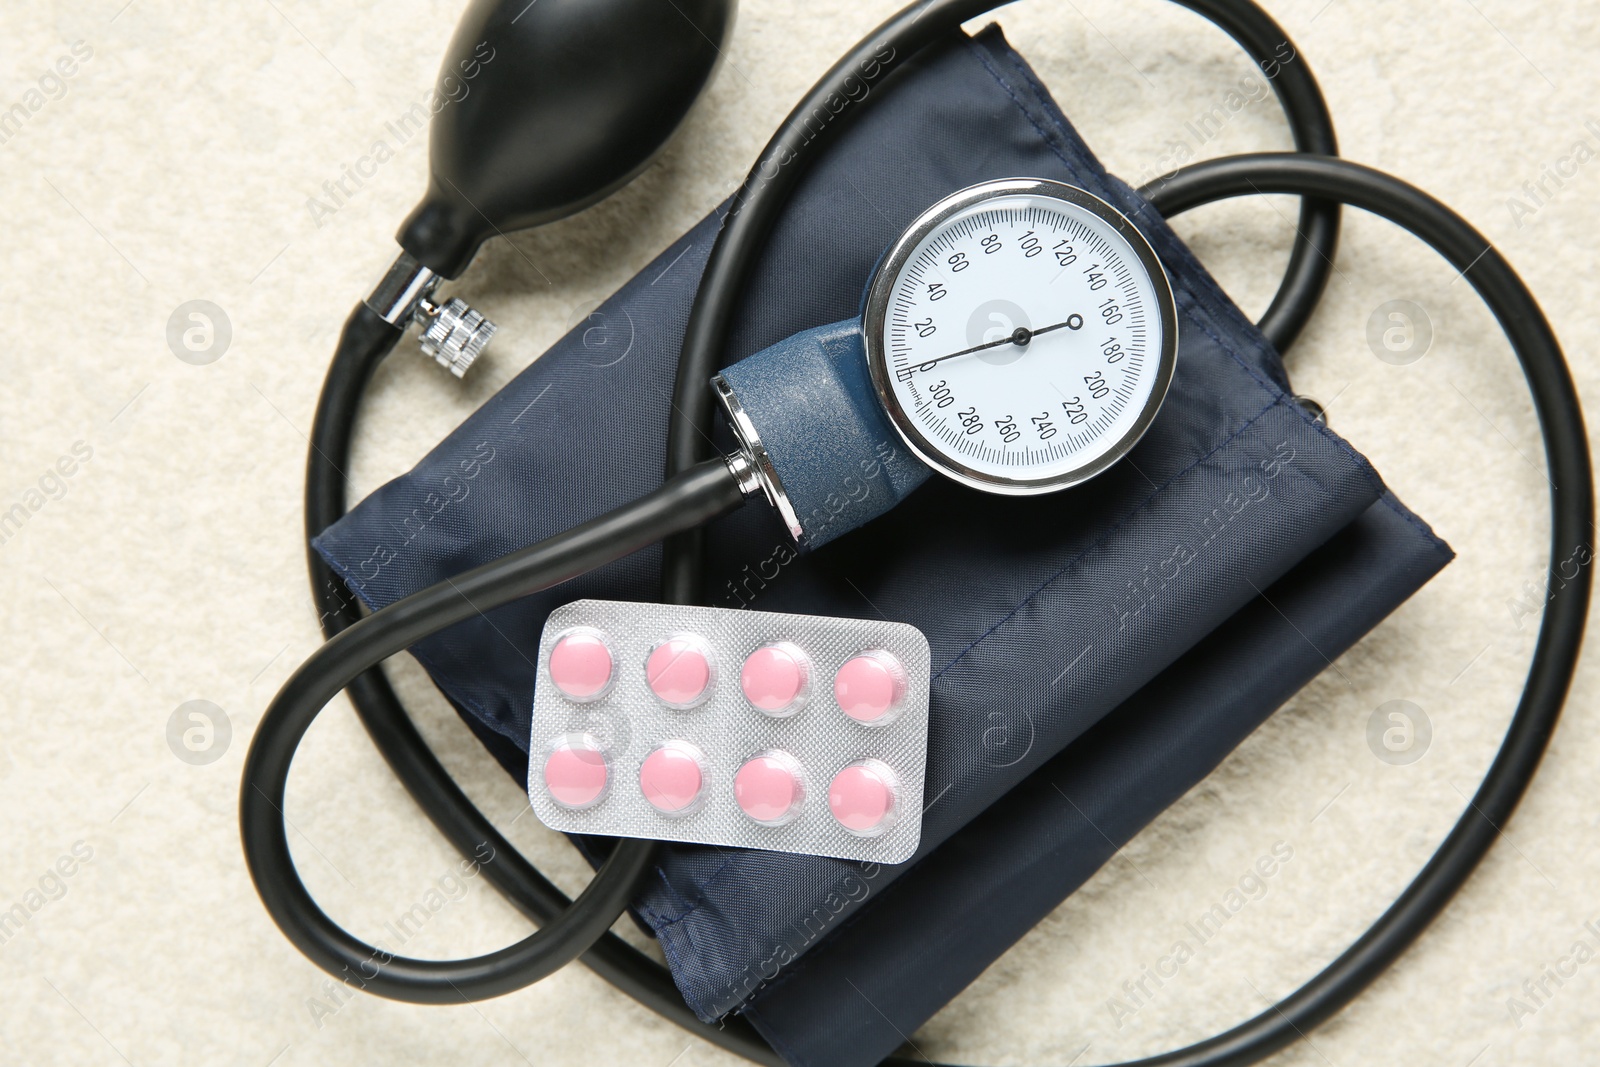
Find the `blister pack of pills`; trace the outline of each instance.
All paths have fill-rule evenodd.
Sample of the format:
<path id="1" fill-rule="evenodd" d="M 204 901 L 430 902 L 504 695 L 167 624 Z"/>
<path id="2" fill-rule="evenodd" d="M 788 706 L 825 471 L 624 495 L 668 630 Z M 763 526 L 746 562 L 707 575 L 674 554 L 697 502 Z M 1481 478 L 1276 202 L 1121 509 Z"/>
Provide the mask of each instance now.
<path id="1" fill-rule="evenodd" d="M 536 815 L 549 826 L 563 832 L 681 841 L 891 863 L 910 859 L 920 839 L 928 722 L 929 647 L 914 626 L 890 622 L 647 603 L 581 600 L 552 611 L 541 639 L 530 751 L 529 798 Z"/>

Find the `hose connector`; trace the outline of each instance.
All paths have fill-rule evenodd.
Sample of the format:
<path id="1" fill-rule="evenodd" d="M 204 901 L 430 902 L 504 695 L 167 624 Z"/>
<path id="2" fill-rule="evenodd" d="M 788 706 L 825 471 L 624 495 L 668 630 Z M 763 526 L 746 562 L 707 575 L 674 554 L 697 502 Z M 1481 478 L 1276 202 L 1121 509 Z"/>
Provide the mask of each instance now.
<path id="1" fill-rule="evenodd" d="M 367 306 L 385 321 L 403 330 L 415 322 L 422 333 L 419 339 L 422 350 L 461 379 L 496 332 L 497 326 L 457 297 L 439 306 L 431 298 L 443 278 L 403 249 L 366 302 Z"/>
<path id="2" fill-rule="evenodd" d="M 890 510 L 930 476 L 930 468 L 906 449 L 884 413 L 869 378 L 858 319 L 850 319 L 797 333 L 724 369 L 710 383 L 744 459 L 734 473 L 743 486 L 760 488 L 802 550 L 814 549 Z"/>
<path id="3" fill-rule="evenodd" d="M 740 404 L 737 396 L 720 373 L 711 379 L 711 385 L 738 443 L 738 449 L 724 459 L 746 497 L 761 491 L 778 514 L 791 535 L 798 543 L 802 540 L 804 531 L 791 501 L 761 439 L 759 432 Z"/>

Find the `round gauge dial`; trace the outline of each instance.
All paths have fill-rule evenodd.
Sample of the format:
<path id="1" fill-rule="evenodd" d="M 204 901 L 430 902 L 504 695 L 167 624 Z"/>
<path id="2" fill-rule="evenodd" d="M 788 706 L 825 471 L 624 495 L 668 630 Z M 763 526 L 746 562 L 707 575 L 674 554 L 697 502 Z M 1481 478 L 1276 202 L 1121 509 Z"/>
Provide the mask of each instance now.
<path id="1" fill-rule="evenodd" d="M 1176 318 L 1170 285 L 1158 258 L 1134 225 L 1111 205 L 1078 188 L 1042 179 L 1016 179 L 980 184 L 952 195 L 926 211 L 888 251 L 870 286 L 863 325 L 869 368 L 880 401 L 909 448 L 931 467 L 964 484 L 991 492 L 1024 495 L 1063 489 L 1092 477 L 1126 454 L 1148 427 L 1166 394 L 1176 356 Z"/>

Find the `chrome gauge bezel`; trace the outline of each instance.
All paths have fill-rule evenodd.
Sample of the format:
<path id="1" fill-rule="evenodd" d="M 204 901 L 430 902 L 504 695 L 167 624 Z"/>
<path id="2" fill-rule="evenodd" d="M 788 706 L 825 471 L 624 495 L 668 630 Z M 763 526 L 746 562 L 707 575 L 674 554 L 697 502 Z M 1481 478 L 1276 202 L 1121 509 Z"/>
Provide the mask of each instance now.
<path id="1" fill-rule="evenodd" d="M 1177 347 L 1177 317 L 1171 284 L 1162 262 L 1138 228 L 1114 206 L 1081 188 L 1048 179 L 1018 178 L 985 182 L 955 192 L 927 209 L 894 241 L 880 262 L 869 285 L 862 322 L 865 349 L 872 385 L 889 420 L 909 450 L 933 470 L 965 486 L 991 493 L 1019 496 L 1035 495 L 1067 489 L 1091 479 L 1128 454 L 1149 427 L 1161 407 L 1174 372 Z M 1113 228 L 1127 243 L 1151 279 L 1162 333 L 1152 390 L 1136 420 L 1104 454 L 1079 467 L 1038 479 L 1004 477 L 969 467 L 925 436 L 895 396 L 884 336 L 892 290 L 919 243 L 953 216 L 985 201 L 1018 195 L 1042 196 L 1059 200 L 1093 214 Z"/>

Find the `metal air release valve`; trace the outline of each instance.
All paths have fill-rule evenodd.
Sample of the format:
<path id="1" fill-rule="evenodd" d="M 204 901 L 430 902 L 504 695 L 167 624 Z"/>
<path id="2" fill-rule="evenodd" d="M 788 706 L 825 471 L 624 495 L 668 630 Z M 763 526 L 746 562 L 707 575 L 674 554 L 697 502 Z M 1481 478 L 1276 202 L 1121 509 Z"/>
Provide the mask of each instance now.
<path id="1" fill-rule="evenodd" d="M 497 330 L 496 325 L 458 298 L 452 298 L 441 307 L 424 298 L 420 301 L 413 318 L 420 324 L 426 323 L 419 339 L 421 349 L 459 378 L 463 377 Z"/>
<path id="2" fill-rule="evenodd" d="M 366 302 L 369 308 L 387 322 L 403 330 L 413 323 L 419 325 L 421 350 L 461 379 L 495 334 L 497 326 L 459 298 L 453 298 L 439 306 L 431 298 L 442 278 L 403 250 Z"/>

